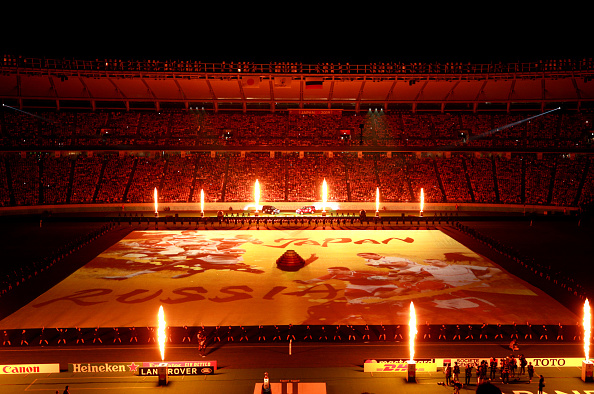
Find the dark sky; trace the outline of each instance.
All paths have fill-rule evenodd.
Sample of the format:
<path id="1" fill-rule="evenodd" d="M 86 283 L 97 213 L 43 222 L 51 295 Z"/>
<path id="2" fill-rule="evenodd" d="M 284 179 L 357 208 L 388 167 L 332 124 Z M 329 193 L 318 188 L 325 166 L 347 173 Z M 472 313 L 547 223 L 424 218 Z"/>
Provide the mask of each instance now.
<path id="1" fill-rule="evenodd" d="M 131 11 L 110 5 L 95 3 L 81 11 L 49 6 L 27 7 L 11 16 L 7 15 L 1 27 L 0 53 L 35 57 L 93 59 L 113 58 L 139 60 L 199 60 L 204 62 L 241 61 L 263 62 L 280 61 L 309 63 L 328 62 L 370 63 L 375 62 L 508 62 L 591 57 L 593 45 L 588 42 L 592 34 L 586 20 L 586 12 L 552 9 L 544 13 L 539 10 L 522 11 L 496 3 L 484 3 L 475 11 L 448 3 L 447 8 L 432 11 L 429 4 L 409 10 L 378 4 L 360 3 L 358 7 L 340 6 L 334 9 L 305 4 L 286 7 L 277 2 L 269 7 L 257 4 L 243 6 L 230 3 L 205 6 L 200 1 L 187 5 L 171 2 L 171 7 L 147 5 Z"/>

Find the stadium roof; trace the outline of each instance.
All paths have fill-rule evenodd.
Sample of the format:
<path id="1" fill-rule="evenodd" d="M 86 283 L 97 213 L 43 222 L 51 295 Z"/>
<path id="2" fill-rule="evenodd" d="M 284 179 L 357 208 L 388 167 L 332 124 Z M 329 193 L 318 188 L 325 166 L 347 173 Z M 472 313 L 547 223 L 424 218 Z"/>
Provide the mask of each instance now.
<path id="1" fill-rule="evenodd" d="M 547 62 L 494 65 L 472 64 L 405 64 L 397 63 L 357 65 L 353 64 L 248 63 L 156 62 L 129 62 L 118 60 L 81 61 L 5 57 L 0 64 L 0 98 L 5 104 L 21 108 L 80 109 L 149 109 L 175 108 L 179 109 L 202 108 L 209 110 L 256 110 L 271 111 L 296 108 L 342 109 L 357 112 L 369 108 L 445 111 L 450 110 L 478 111 L 487 110 L 540 110 L 561 105 L 569 109 L 590 108 L 594 98 L 594 62 Z"/>
<path id="2" fill-rule="evenodd" d="M 433 5 L 420 9 L 382 4 L 362 4 L 347 7 L 321 4 L 292 6 L 235 4 L 225 8 L 219 4 L 197 3 L 142 8 L 104 5 L 76 13 L 43 4 L 23 9 L 22 14 L 27 19 L 9 17 L 2 26 L 2 53 L 18 58 L 96 61 L 100 63 L 136 61 L 158 64 L 186 61 L 213 65 L 210 69 L 197 72 L 176 69 L 155 71 L 146 65 L 130 73 L 107 67 L 96 69 L 48 66 L 2 69 L 0 80 L 0 100 L 10 105 L 35 108 L 86 108 L 157 109 L 169 106 L 185 108 L 196 107 L 241 110 L 251 109 L 274 110 L 283 108 L 315 106 L 359 110 L 369 106 L 395 109 L 402 105 L 409 108 L 481 110 L 488 102 L 499 110 L 519 105 L 536 110 L 563 102 L 578 109 L 594 97 L 590 74 L 573 69 L 558 73 L 521 68 L 494 73 L 492 69 L 448 73 L 419 70 L 404 73 L 378 72 L 369 69 L 342 72 L 277 72 L 262 68 L 248 71 L 236 66 L 238 62 L 266 65 L 274 63 L 370 65 L 376 63 L 415 65 L 422 64 L 545 64 L 549 61 L 592 59 L 584 13 L 557 7 L 545 14 L 497 5 L 475 11 L 471 8 Z M 318 79 L 320 89 L 307 89 L 308 80 Z M 222 70 L 220 65 L 234 63 L 234 68 Z M 257 82 L 248 86 L 245 77 Z"/>

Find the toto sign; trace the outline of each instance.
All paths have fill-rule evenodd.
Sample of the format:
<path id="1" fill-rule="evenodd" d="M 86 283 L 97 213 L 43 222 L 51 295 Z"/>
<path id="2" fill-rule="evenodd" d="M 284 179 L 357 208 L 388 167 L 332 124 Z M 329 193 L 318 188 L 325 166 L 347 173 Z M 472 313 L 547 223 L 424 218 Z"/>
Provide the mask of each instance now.
<path id="1" fill-rule="evenodd" d="M 532 363 L 536 367 L 581 367 L 583 358 L 575 357 L 571 357 L 567 358 L 526 358 L 527 362 Z M 436 359 L 438 367 L 442 367 L 446 364 L 452 364 L 457 361 L 459 365 L 463 365 L 467 363 L 478 365 L 482 360 L 487 361 L 490 359 L 482 358 L 453 358 L 449 359 Z"/>
<path id="2" fill-rule="evenodd" d="M 526 360 L 531 363 L 536 367 L 581 367 L 582 358 L 527 358 Z"/>

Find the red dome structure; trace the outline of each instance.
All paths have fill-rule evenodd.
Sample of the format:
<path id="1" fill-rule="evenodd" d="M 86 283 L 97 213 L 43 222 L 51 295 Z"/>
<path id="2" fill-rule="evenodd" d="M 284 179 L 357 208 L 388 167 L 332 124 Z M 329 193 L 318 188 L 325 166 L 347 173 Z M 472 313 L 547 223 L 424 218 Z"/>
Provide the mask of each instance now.
<path id="1" fill-rule="evenodd" d="M 278 268 L 285 271 L 297 271 L 302 268 L 305 264 L 305 260 L 300 256 L 293 250 L 288 250 L 282 255 L 277 259 L 276 263 Z"/>

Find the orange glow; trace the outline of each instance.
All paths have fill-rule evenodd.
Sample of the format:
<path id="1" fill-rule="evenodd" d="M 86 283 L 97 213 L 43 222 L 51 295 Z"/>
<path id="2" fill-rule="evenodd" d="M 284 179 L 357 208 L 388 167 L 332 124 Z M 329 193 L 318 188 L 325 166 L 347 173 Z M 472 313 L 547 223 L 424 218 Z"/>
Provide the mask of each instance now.
<path id="1" fill-rule="evenodd" d="M 376 212 L 379 212 L 379 202 L 380 204 L 379 195 L 379 187 L 377 187 L 376 190 Z"/>
<path id="2" fill-rule="evenodd" d="M 154 202 L 155 214 L 158 214 L 158 192 L 156 186 L 154 189 Z"/>
<path id="3" fill-rule="evenodd" d="M 204 211 L 204 192 L 202 188 L 201 190 L 200 200 L 201 206 L 201 212 L 203 215 Z"/>
<path id="4" fill-rule="evenodd" d="M 424 190 L 425 189 L 421 188 L 420 197 L 420 212 L 422 215 L 424 208 Z"/>
<path id="5" fill-rule="evenodd" d="M 258 212 L 258 208 L 260 201 L 260 187 L 259 182 L 256 178 L 254 191 L 255 199 L 255 211 Z"/>
<path id="6" fill-rule="evenodd" d="M 322 186 L 322 211 L 325 212 L 325 210 L 327 203 L 327 196 L 328 192 L 327 187 L 327 183 L 325 179 L 326 178 L 324 178 Z"/>
<path id="7" fill-rule="evenodd" d="M 417 333 L 417 323 L 415 310 L 413 302 L 411 301 L 410 305 L 410 309 L 409 332 L 409 338 L 410 362 L 414 362 L 414 343 L 415 337 Z"/>
<path id="8" fill-rule="evenodd" d="M 585 359 L 588 363 L 589 361 L 590 340 L 591 338 L 591 312 L 588 299 L 586 299 L 584 305 L 584 315 L 583 319 L 584 337 L 584 345 Z"/>
<path id="9" fill-rule="evenodd" d="M 164 311 L 162 305 L 161 305 L 159 309 L 158 316 L 158 330 L 157 334 L 160 352 L 162 361 L 164 360 L 165 346 L 166 335 L 165 334 L 166 322 L 164 319 Z"/>

